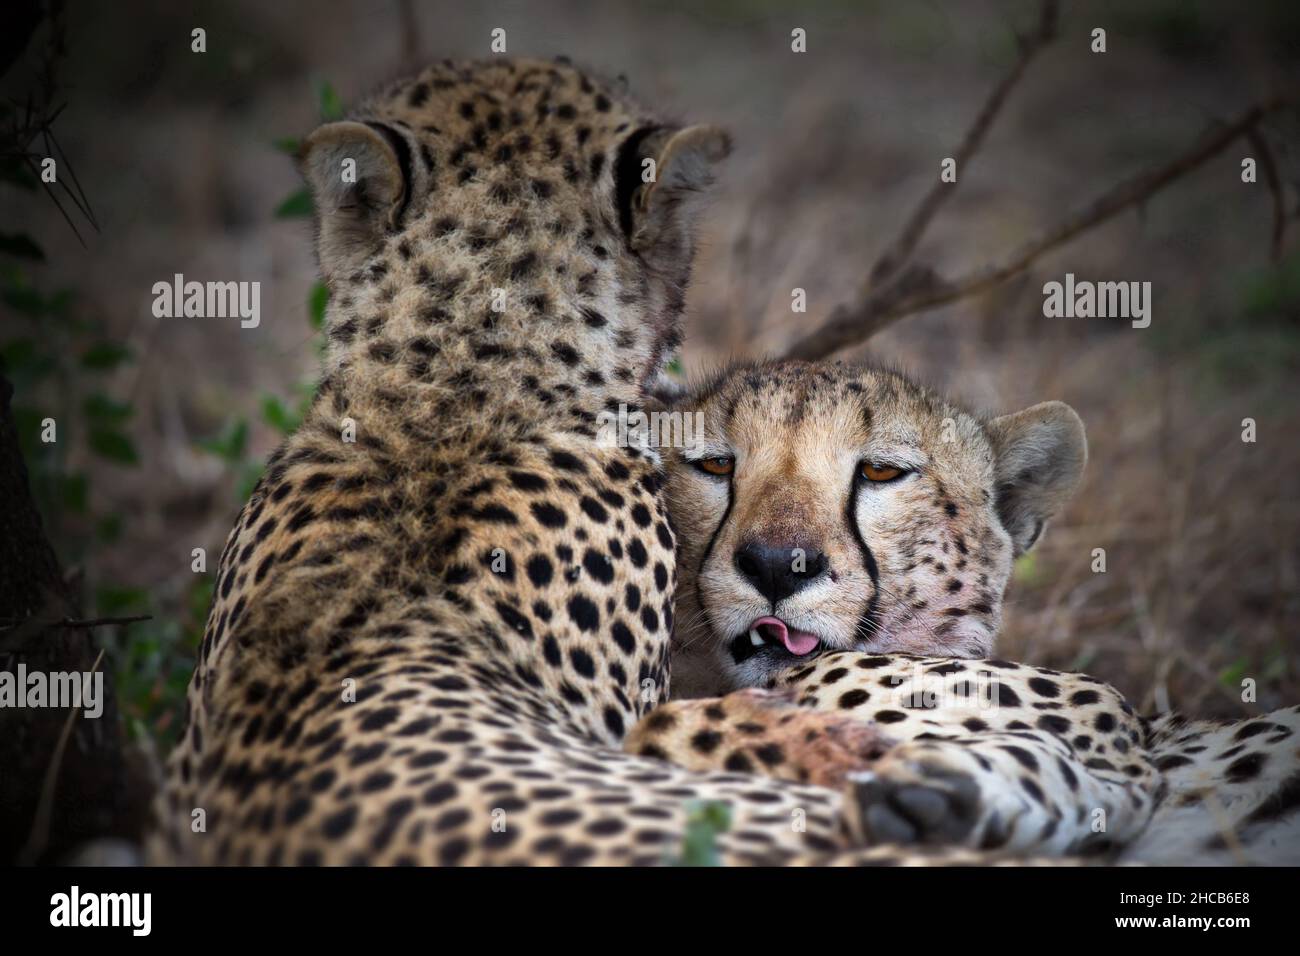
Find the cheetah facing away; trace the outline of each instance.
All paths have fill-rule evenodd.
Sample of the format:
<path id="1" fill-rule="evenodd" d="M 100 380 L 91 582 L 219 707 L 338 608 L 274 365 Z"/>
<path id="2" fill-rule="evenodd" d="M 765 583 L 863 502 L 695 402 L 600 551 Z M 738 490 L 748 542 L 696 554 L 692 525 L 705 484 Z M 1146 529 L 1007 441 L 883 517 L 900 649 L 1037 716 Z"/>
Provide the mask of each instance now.
<path id="1" fill-rule="evenodd" d="M 681 407 L 702 413 L 706 430 L 690 447 L 669 451 L 668 495 L 679 538 L 679 620 L 674 642 L 675 690 L 683 661 L 691 691 L 729 696 L 676 700 L 654 710 L 627 736 L 627 750 L 702 771 L 718 768 L 759 772 L 787 780 L 842 780 L 849 750 L 871 763 L 867 773 L 852 773 L 845 819 L 857 840 L 872 843 L 959 845 L 1005 855 L 1111 852 L 1111 858 L 1150 862 L 1300 862 L 1300 707 L 1237 722 L 1190 721 L 1175 714 L 1141 720 L 1118 691 L 1095 678 L 982 658 L 991 650 L 1012 555 L 1026 550 L 1077 482 L 1086 456 L 1082 427 L 1070 409 L 1055 402 L 991 420 L 978 418 L 894 372 L 837 365 L 768 363 L 733 368 L 686 399 Z"/>
<path id="2" fill-rule="evenodd" d="M 668 125 L 568 63 L 500 59 L 484 63 L 445 62 L 386 90 L 342 122 L 328 123 L 306 139 L 301 160 L 317 209 L 317 253 L 330 294 L 323 380 L 301 427 L 273 455 L 221 554 L 214 601 L 187 698 L 187 729 L 170 759 L 148 852 L 154 861 L 255 864 L 660 863 L 676 852 L 695 798 L 731 803 L 734 825 L 718 844 L 725 863 L 821 859 L 845 847 L 837 790 L 726 772 L 697 773 L 621 752 L 622 736 L 666 688 L 676 562 L 657 455 L 596 441 L 597 415 L 622 404 L 634 408 L 675 341 L 691 259 L 695 201 L 730 144 L 714 127 Z M 355 161 L 356 182 L 341 176 L 347 160 Z"/>

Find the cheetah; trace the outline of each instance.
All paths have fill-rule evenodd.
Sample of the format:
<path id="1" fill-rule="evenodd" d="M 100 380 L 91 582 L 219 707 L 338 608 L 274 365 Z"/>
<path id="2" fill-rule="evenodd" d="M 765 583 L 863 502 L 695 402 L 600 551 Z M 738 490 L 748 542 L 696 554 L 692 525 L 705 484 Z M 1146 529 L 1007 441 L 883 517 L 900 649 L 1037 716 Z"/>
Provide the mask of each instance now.
<path id="1" fill-rule="evenodd" d="M 842 365 L 770 362 L 734 366 L 681 402 L 704 417 L 705 432 L 690 447 L 669 450 L 668 496 L 679 537 L 679 615 L 672 662 L 697 695 L 662 704 L 628 733 L 625 749 L 699 771 L 728 768 L 799 782 L 848 783 L 844 822 L 856 841 L 870 844 L 962 846 L 1003 857 L 1073 855 L 1123 861 L 1171 863 L 1300 863 L 1300 707 L 1241 721 L 1193 721 L 1174 714 L 1143 720 L 1116 689 L 1092 677 L 990 659 L 1011 559 L 1029 549 L 1078 482 L 1087 455 L 1083 427 L 1069 406 L 1049 402 L 1006 417 L 979 418 L 893 371 Z M 851 765 L 841 754 L 852 751 L 868 769 L 834 773 Z M 840 722 L 846 716 L 860 723 L 856 734 Z"/>
<path id="2" fill-rule="evenodd" d="M 1080 417 L 1065 403 L 1047 402 L 984 422 L 893 371 L 798 363 L 742 363 L 700 387 L 687 403 L 704 428 L 687 449 L 671 449 L 667 495 L 679 536 L 679 561 L 690 577 L 681 586 L 673 654 L 675 694 L 699 696 L 763 684 L 769 676 L 820 649 L 850 648 L 952 657 L 982 657 L 991 650 L 1000 625 L 1001 604 L 1014 559 L 1031 548 L 1052 516 L 1072 495 L 1087 462 L 1087 441 Z"/>
<path id="3" fill-rule="evenodd" d="M 186 730 L 168 761 L 147 852 L 152 861 L 197 864 L 659 864 L 674 859 L 695 800 L 730 804 L 733 826 L 717 843 L 724 864 L 889 859 L 887 851 L 854 845 L 844 833 L 839 789 L 722 771 L 699 773 L 621 751 L 624 734 L 668 690 L 676 541 L 662 498 L 663 464 L 656 451 L 597 441 L 597 418 L 609 409 L 637 408 L 677 341 L 701 197 L 731 145 L 721 129 L 662 121 L 611 83 L 562 62 L 499 58 L 484 62 L 443 62 L 382 91 L 343 120 L 325 124 L 306 138 L 299 161 L 315 203 L 318 265 L 330 291 L 322 378 L 303 424 L 274 452 L 228 538 L 186 705 Z M 828 759 L 867 764 L 851 741 Z"/>

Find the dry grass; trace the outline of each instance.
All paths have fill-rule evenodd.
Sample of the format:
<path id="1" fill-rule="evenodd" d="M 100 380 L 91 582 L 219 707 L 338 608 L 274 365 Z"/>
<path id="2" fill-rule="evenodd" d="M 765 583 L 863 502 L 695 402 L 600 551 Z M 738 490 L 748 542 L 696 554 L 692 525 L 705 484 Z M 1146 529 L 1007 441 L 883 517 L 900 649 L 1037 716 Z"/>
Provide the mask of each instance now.
<path id="1" fill-rule="evenodd" d="M 1241 441 L 1241 417 L 1269 406 L 1268 395 L 1255 388 L 1234 394 L 1234 402 L 1197 404 L 1186 368 L 1169 359 L 1169 368 L 1150 361 L 1145 376 L 1113 393 L 1079 381 L 1066 388 L 1090 426 L 1092 453 L 1086 484 L 1066 515 L 1051 528 L 1031 564 L 1018 573 L 1000 653 L 1006 656 L 1097 673 L 1121 687 L 1143 711 L 1177 708 L 1196 714 L 1239 715 L 1300 700 L 1292 622 L 1298 608 L 1296 581 L 1300 502 L 1296 496 L 1295 445 L 1285 439 L 1300 422 L 1294 408 L 1255 412 L 1268 434 L 1253 445 Z M 1257 705 L 1242 702 L 1243 680 L 1249 678 L 1258 684 Z M 1092 549 L 1106 549 L 1106 573 L 1092 572 Z M 1096 349 L 1121 364 L 1118 344 Z"/>

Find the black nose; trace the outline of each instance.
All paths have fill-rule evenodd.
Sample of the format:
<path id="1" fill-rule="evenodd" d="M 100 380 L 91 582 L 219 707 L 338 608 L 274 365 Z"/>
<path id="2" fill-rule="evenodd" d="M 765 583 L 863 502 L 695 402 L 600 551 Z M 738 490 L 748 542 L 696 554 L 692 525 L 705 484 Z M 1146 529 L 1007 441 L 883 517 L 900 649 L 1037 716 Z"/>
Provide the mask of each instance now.
<path id="1" fill-rule="evenodd" d="M 820 550 L 773 547 L 758 543 L 742 545 L 735 553 L 735 563 L 740 573 L 774 604 L 812 583 L 826 571 L 828 561 Z"/>

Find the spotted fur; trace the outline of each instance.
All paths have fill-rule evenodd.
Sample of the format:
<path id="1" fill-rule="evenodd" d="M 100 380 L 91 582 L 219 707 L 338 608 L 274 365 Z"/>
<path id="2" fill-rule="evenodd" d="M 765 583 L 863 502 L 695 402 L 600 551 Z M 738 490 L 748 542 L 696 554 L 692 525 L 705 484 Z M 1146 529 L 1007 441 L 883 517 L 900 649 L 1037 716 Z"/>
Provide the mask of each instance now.
<path id="1" fill-rule="evenodd" d="M 1002 601 L 1014 557 L 1031 547 L 1047 522 L 1074 490 L 1086 461 L 1086 443 L 1079 417 L 1062 402 L 1046 402 L 1012 415 L 984 419 L 889 370 L 844 365 L 775 362 L 736 366 L 700 387 L 682 406 L 703 421 L 703 432 L 688 446 L 668 449 L 670 509 L 681 535 L 679 559 L 686 577 L 680 590 L 673 665 L 678 694 L 696 696 L 758 685 L 800 659 L 779 641 L 750 642 L 752 623 L 770 614 L 816 639 L 817 647 L 964 657 L 987 655 L 1000 626 Z M 880 483 L 864 479 L 863 466 L 903 466 L 898 478 Z M 719 458 L 731 461 L 732 473 L 718 476 L 699 467 Z"/>
<path id="2" fill-rule="evenodd" d="M 308 138 L 301 163 L 316 202 L 320 267 L 330 287 L 325 374 L 303 424 L 274 455 L 230 535 L 219 564 L 214 601 L 188 696 L 188 728 L 169 761 L 149 854 L 156 861 L 257 864 L 657 864 L 677 855 L 692 800 L 722 800 L 732 805 L 734 825 L 719 845 L 725 863 L 827 860 L 846 847 L 838 791 L 727 772 L 695 773 L 619 750 L 624 733 L 667 689 L 676 559 L 657 455 L 596 440 L 598 415 L 623 403 L 635 409 L 674 341 L 691 259 L 693 207 L 728 144 L 717 129 L 666 125 L 607 83 L 567 65 L 501 58 L 483 63 L 442 63 L 381 93 L 345 121 L 326 125 Z M 868 850 L 836 860 L 891 860 L 890 851 Z"/>
<path id="3" fill-rule="evenodd" d="M 999 480 L 999 459 L 1028 460 L 1007 422 L 1031 423 L 1019 438 L 1075 456 L 1069 444 L 1042 440 L 1041 412 L 983 423 L 894 373 L 840 366 L 781 364 L 733 369 L 682 405 L 703 410 L 710 427 L 699 447 L 674 454 L 669 481 L 680 538 L 680 608 L 698 611 L 694 624 L 679 625 L 677 655 L 694 657 L 696 687 L 754 687 L 725 696 L 676 700 L 659 707 L 628 734 L 626 749 L 700 770 L 723 768 L 800 781 L 847 778 L 846 823 L 855 840 L 875 845 L 964 847 L 993 859 L 1075 856 L 1162 863 L 1300 863 L 1300 707 L 1220 725 L 1170 714 L 1144 721 L 1116 689 L 1092 677 L 1001 661 L 891 653 L 924 644 L 950 652 L 951 627 L 974 611 L 984 615 L 983 639 L 963 649 L 978 658 L 991 642 L 1005 582 L 1008 544 L 1027 518 L 1041 526 L 1061 490 L 1034 499 L 1033 479 Z M 828 562 L 779 602 L 717 555 L 775 535 L 777 545 L 830 552 Z M 800 660 L 780 646 L 758 651 L 761 666 L 734 666 L 732 630 L 769 613 L 817 630 L 819 646 Z M 916 462 L 912 484 L 885 494 L 852 478 L 859 462 L 887 453 Z M 933 626 L 885 612 L 878 627 L 835 630 L 865 607 L 879 608 L 891 593 L 908 597 L 942 595 L 939 608 L 911 607 Z M 720 455 L 735 460 L 725 483 L 701 474 L 693 463 Z M 851 547 L 826 547 L 836 536 L 877 554 L 868 573 Z M 1040 459 L 1038 480 L 1074 467 Z M 954 423 L 951 442 L 936 440 L 945 419 Z M 828 505 L 838 494 L 851 497 L 847 509 Z"/>

